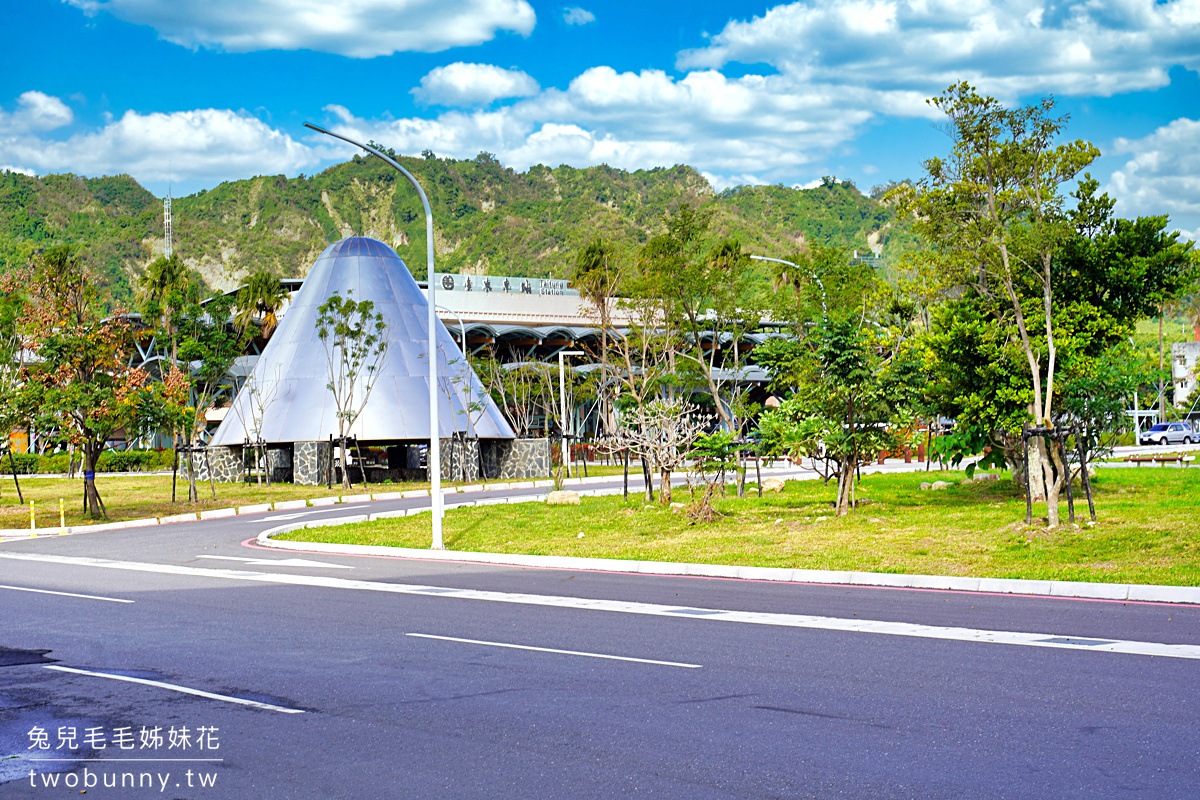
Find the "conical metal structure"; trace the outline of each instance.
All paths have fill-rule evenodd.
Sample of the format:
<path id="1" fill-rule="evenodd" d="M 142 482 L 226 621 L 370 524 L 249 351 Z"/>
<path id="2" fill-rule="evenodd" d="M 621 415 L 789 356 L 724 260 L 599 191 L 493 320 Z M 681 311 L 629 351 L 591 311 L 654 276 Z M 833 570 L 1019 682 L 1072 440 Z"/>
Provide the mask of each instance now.
<path id="1" fill-rule="evenodd" d="M 385 243 L 366 237 L 350 237 L 330 245 L 316 261 L 253 370 L 212 439 L 211 445 L 237 445 L 255 437 L 272 444 L 325 440 L 339 433 L 325 347 L 316 332 L 317 309 L 334 293 L 357 300 L 371 300 L 388 324 L 389 351 L 362 413 L 346 433 L 366 442 L 429 441 L 430 433 L 427 345 L 428 300 L 399 256 Z M 485 439 L 512 439 L 516 435 L 481 384 L 444 325 L 437 322 L 440 439 L 458 432 Z M 487 403 L 481 411 L 470 411 L 471 404 Z"/>

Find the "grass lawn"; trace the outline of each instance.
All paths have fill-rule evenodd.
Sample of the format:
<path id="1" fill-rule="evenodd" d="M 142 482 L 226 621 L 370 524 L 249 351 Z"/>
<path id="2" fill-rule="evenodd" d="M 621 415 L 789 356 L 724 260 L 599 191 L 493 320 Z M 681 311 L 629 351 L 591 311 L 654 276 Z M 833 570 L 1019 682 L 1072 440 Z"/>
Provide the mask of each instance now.
<path id="1" fill-rule="evenodd" d="M 782 494 L 720 500 L 716 505 L 723 518 L 711 524 L 690 524 L 683 513 L 619 497 L 584 497 L 579 508 L 531 503 L 451 510 L 444 521 L 446 547 L 456 550 L 801 568 L 1200 586 L 1200 469 L 1103 469 L 1094 483 L 1098 520 L 1095 526 L 1048 531 L 1024 525 L 1025 506 L 1022 492 L 1006 476 L 998 482 L 960 484 L 943 491 L 918 491 L 921 481 L 963 479 L 961 472 L 865 475 L 857 496 L 870 499 L 845 519 L 832 517 L 833 487 L 814 482 L 789 482 Z M 280 537 L 294 540 L 413 547 L 429 547 L 429 516 L 418 516 L 297 532 Z M 1088 521 L 1086 500 L 1077 505 L 1078 521 Z M 677 491 L 675 500 L 689 500 L 686 491 Z M 1061 516 L 1068 516 L 1064 495 Z"/>
<path id="2" fill-rule="evenodd" d="M 338 495 L 344 490 L 336 483 L 331 490 L 324 485 L 314 487 L 298 486 L 288 483 L 267 485 L 216 483 L 217 500 L 213 500 L 209 482 L 198 483 L 200 503 L 171 502 L 171 475 L 107 475 L 100 473 L 97 477 L 97 487 L 108 511 L 108 522 L 173 515 L 191 511 Z M 59 520 L 59 498 L 65 499 L 66 525 L 79 525 L 97 521 L 86 518 L 83 513 L 83 482 L 81 478 L 73 479 L 19 475 L 21 489 L 26 501 L 34 500 L 39 528 L 57 528 Z M 29 505 L 19 505 L 12 475 L 0 479 L 0 528 L 27 528 L 29 524 Z M 400 491 L 428 488 L 423 482 L 397 484 L 356 484 L 347 494 Z M 177 498 L 187 500 L 187 484 L 181 480 L 177 484 Z"/>

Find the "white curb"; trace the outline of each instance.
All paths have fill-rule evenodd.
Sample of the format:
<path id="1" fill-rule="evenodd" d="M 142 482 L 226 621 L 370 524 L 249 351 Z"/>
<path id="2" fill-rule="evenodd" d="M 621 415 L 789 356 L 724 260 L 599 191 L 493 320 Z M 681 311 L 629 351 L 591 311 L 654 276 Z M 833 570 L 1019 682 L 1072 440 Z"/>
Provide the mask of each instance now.
<path id="1" fill-rule="evenodd" d="M 263 546 L 289 550 L 354 555 L 382 555 L 405 559 L 434 560 L 526 567 L 633 573 L 650 575 L 704 577 L 819 585 L 826 584 L 911 589 L 928 589 L 983 593 L 1200 605 L 1200 587 L 964 577 L 703 564 L 577 557 L 508 554 L 275 540 L 276 535 L 306 528 L 332 526 L 429 512 L 430 508 L 415 508 L 396 512 L 352 516 L 279 526 L 257 534 L 257 543 Z M 445 509 L 492 504 L 500 501 L 484 500 L 475 502 L 447 504 Z M 509 498 L 509 502 L 545 501 L 543 496 Z"/>

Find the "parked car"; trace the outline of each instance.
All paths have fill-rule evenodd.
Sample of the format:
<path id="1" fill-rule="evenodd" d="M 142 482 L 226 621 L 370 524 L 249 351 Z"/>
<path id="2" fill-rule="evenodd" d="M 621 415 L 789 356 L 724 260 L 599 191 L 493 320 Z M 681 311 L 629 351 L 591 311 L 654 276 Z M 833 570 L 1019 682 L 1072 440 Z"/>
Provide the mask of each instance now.
<path id="1" fill-rule="evenodd" d="M 1189 423 L 1183 422 L 1158 423 L 1141 434 L 1140 444 L 1147 445 L 1190 444 L 1200 440 L 1200 435 L 1193 431 Z"/>

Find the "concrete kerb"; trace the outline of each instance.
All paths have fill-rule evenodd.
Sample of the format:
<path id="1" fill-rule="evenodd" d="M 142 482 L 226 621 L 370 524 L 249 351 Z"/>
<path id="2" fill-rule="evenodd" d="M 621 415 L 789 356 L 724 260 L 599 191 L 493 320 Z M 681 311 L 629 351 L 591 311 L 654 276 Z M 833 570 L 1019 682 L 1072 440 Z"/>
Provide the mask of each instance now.
<path id="1" fill-rule="evenodd" d="M 353 555 L 380 555 L 421 560 L 437 560 L 527 567 L 634 573 L 652 575 L 706 577 L 808 584 L 920 589 L 1121 601 L 1200 604 L 1200 587 L 1092 583 L 1080 582 L 900 574 L 644 561 L 579 557 L 523 555 L 275 540 L 276 535 L 319 525 L 315 523 L 299 523 L 273 528 L 258 534 L 258 545 L 280 549 Z M 348 524 L 429 512 L 428 507 L 321 520 L 320 527 Z M 499 499 L 447 504 L 445 510 L 500 503 Z M 545 494 L 508 498 L 509 503 L 545 501 Z M 580 491 L 580 495 L 610 494 L 612 490 Z"/>

